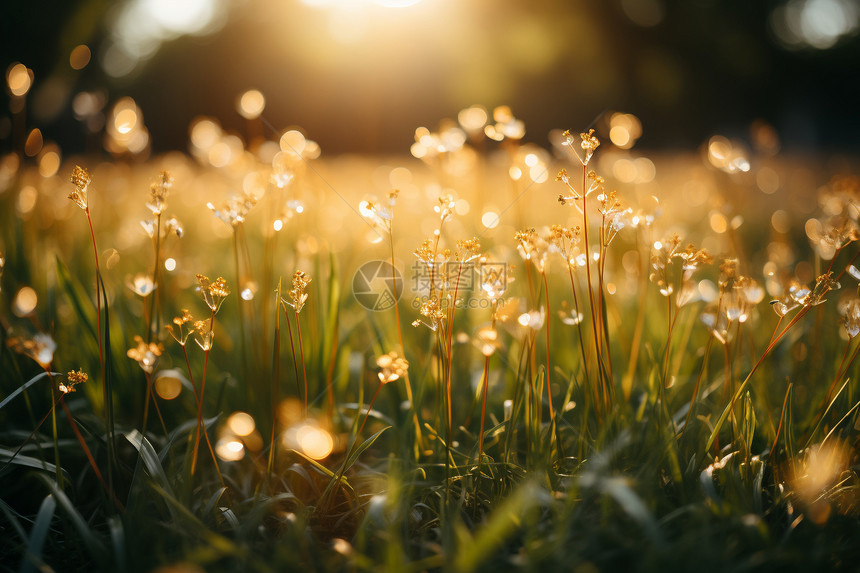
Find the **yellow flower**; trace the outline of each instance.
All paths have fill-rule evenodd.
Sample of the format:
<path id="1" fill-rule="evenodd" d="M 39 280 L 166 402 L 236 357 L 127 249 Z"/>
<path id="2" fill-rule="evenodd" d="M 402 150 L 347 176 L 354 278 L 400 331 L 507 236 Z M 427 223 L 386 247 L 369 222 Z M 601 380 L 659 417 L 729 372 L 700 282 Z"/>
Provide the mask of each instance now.
<path id="1" fill-rule="evenodd" d="M 7 345 L 12 351 L 29 357 L 35 361 L 43 368 L 48 368 L 52 362 L 56 344 L 49 335 L 42 333 L 37 333 L 30 339 L 26 339 L 15 337 L 7 339 Z"/>
<path id="2" fill-rule="evenodd" d="M 288 294 L 290 301 L 282 301 L 292 307 L 293 307 L 296 313 L 300 312 L 302 309 L 309 296 L 309 295 L 306 291 L 308 285 L 311 281 L 311 278 L 305 273 L 301 271 L 296 271 L 293 278 L 292 287 Z"/>
<path id="3" fill-rule="evenodd" d="M 212 347 L 214 339 L 214 332 L 211 321 L 198 320 L 194 324 L 195 340 L 204 352 L 209 351 Z"/>
<path id="4" fill-rule="evenodd" d="M 166 198 L 173 184 L 173 179 L 167 171 L 162 171 L 158 180 L 151 185 L 150 192 L 150 199 L 146 205 L 154 215 L 160 215 L 166 206 Z"/>
<path id="5" fill-rule="evenodd" d="M 206 304 L 213 312 L 217 312 L 224 300 L 230 293 L 226 281 L 223 277 L 219 277 L 213 282 L 206 276 L 201 274 L 197 274 L 198 284 L 198 289 L 202 295 Z"/>
<path id="6" fill-rule="evenodd" d="M 187 309 L 181 309 L 181 316 L 173 318 L 173 323 L 178 327 L 175 331 L 172 325 L 165 325 L 165 327 L 173 338 L 183 347 L 186 343 L 189 336 L 193 332 L 193 327 L 189 327 L 187 331 L 182 328 L 188 323 L 193 321 L 193 317 Z"/>
<path id="7" fill-rule="evenodd" d="M 377 365 L 380 369 L 378 376 L 381 383 L 384 384 L 398 380 L 406 374 L 409 364 L 405 358 L 399 356 L 398 352 L 391 352 L 381 356 L 377 360 Z"/>
<path id="8" fill-rule="evenodd" d="M 138 362 L 142 370 L 148 374 L 152 372 L 159 358 L 163 352 L 163 345 L 155 343 L 146 343 L 141 336 L 135 335 L 134 340 L 137 345 L 127 351 L 127 356 Z"/>
<path id="9" fill-rule="evenodd" d="M 78 371 L 71 370 L 67 374 L 67 379 L 66 383 L 60 383 L 58 386 L 59 391 L 64 394 L 75 392 L 77 385 L 85 382 L 88 380 L 88 376 L 82 369 Z"/>

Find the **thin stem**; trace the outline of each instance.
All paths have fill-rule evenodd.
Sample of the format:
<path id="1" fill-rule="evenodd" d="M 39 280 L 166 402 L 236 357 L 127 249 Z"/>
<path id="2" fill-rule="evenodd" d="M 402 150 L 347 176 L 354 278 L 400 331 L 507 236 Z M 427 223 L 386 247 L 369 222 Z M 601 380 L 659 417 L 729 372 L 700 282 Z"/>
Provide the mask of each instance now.
<path id="1" fill-rule="evenodd" d="M 297 334 L 299 345 L 299 354 L 301 359 L 304 385 L 304 413 L 307 418 L 308 411 L 308 381 L 303 349 L 303 342 L 300 323 L 299 312 L 295 310 L 295 316 L 297 327 Z"/>
<path id="2" fill-rule="evenodd" d="M 270 449 L 267 466 L 267 475 L 271 476 L 275 463 L 275 454 L 276 446 L 275 441 L 277 414 L 278 394 L 278 389 L 280 377 L 280 312 L 276 302 L 275 316 L 276 314 L 275 328 L 273 344 L 273 369 L 271 387 L 271 426 Z M 281 282 L 279 279 L 276 301 L 280 301 L 281 295 Z"/>
<path id="3" fill-rule="evenodd" d="M 146 383 L 145 398 L 145 403 L 143 417 L 141 427 L 141 432 L 142 436 L 146 437 L 146 431 L 148 423 L 149 408 L 150 404 L 150 399 L 152 388 L 151 378 L 149 374 L 145 372 Z"/>
<path id="4" fill-rule="evenodd" d="M 56 412 L 56 405 L 59 400 L 55 395 L 53 380 L 50 376 L 51 380 L 50 385 L 52 401 L 54 402 L 54 406 L 51 408 L 50 412 L 52 420 L 52 432 L 54 451 L 54 461 L 57 481 L 57 485 L 61 488 L 63 483 L 59 451 L 57 419 Z"/>
<path id="5" fill-rule="evenodd" d="M 57 404 L 62 396 L 55 399 L 50 409 L 36 425 L 33 430 L 29 435 L 16 449 L 0 468 L 0 475 L 2 475 L 4 469 L 11 464 L 23 448 L 33 437 L 52 414 L 55 410 Z"/>
<path id="6" fill-rule="evenodd" d="M 445 378 L 445 391 L 447 408 L 446 409 L 446 419 L 449 430 L 452 424 L 451 387 L 452 363 L 452 342 L 458 291 L 462 268 L 462 262 L 460 262 L 458 270 L 457 281 L 455 285 L 454 296 L 452 302 L 451 312 L 447 326 L 446 338 L 447 350 L 447 370 Z"/>
<path id="7" fill-rule="evenodd" d="M 290 317 L 289 313 L 285 305 L 284 305 L 283 309 L 287 320 L 288 331 L 291 351 L 293 362 L 295 375 L 297 395 L 301 395 L 301 388 L 299 384 L 298 362 L 296 356 L 293 338 L 292 333 Z"/>
<path id="8" fill-rule="evenodd" d="M 204 363 L 201 383 L 200 396 L 198 407 L 197 425 L 195 435 L 195 441 L 193 449 L 192 458 L 191 475 L 193 476 L 195 472 L 197 462 L 201 431 L 203 424 L 202 411 L 204 400 L 209 354 L 211 350 L 211 340 L 204 352 Z M 212 310 L 210 320 L 210 332 L 214 327 L 215 310 Z"/>
<path id="9" fill-rule="evenodd" d="M 406 357 L 400 314 L 399 311 L 399 298 L 397 288 L 397 283 L 393 234 L 393 217 L 389 229 L 389 241 L 391 258 L 392 278 L 392 284 L 396 324 L 401 356 Z M 423 446 L 423 441 L 420 422 L 418 416 L 418 411 L 414 401 L 413 392 L 408 371 L 404 372 L 404 378 L 407 398 L 413 411 L 413 420 L 417 439 L 416 446 L 416 458 Z"/>
<path id="10" fill-rule="evenodd" d="M 157 305 L 156 300 L 159 291 L 158 286 L 158 276 L 160 256 L 160 242 L 161 236 L 160 227 L 161 213 L 156 216 L 157 221 L 154 250 L 155 248 L 153 275 L 153 289 L 150 300 L 150 310 L 147 328 L 147 337 L 146 342 L 150 343 L 155 332 L 154 323 L 156 323 L 155 318 Z"/>
<path id="11" fill-rule="evenodd" d="M 185 360 L 190 381 L 198 409 L 202 408 L 201 394 L 198 394 L 191 367 L 185 344 L 181 344 Z M 203 435 L 217 472 L 218 473 L 220 482 L 224 485 L 224 481 L 222 477 L 216 456 L 208 434 L 204 432 Z"/>
<path id="12" fill-rule="evenodd" d="M 490 357 L 488 354 L 485 358 L 483 375 L 482 380 L 482 400 L 479 438 L 478 461 L 478 476 L 480 476 L 482 462 L 483 460 L 483 449 L 484 435 L 487 395 L 488 389 L 489 363 Z"/>
<path id="13" fill-rule="evenodd" d="M 583 231 L 586 261 L 586 272 L 588 296 L 589 307 L 591 315 L 591 321 L 596 350 L 596 356 L 598 364 L 598 371 L 604 392 L 606 395 L 606 383 L 603 365 L 601 344 L 597 329 L 597 317 L 595 314 L 595 307 L 591 276 L 590 270 L 591 264 L 591 256 L 588 237 L 587 194 L 586 184 L 587 172 L 587 164 L 582 161 L 582 196 L 583 206 L 582 210 L 583 218 Z"/>
<path id="14" fill-rule="evenodd" d="M 786 392 L 778 426 L 775 433 L 775 438 L 770 451 L 770 462 L 773 468 L 777 466 L 773 463 L 776 456 L 776 449 L 778 442 L 779 436 L 781 432 L 782 426 L 785 416 L 788 399 L 793 384 L 789 382 L 788 387 Z"/>
<path id="15" fill-rule="evenodd" d="M 553 404 L 551 386 L 550 342 L 550 308 L 548 288 L 548 281 L 545 273 L 542 269 L 541 274 L 543 279 L 544 285 L 546 308 L 546 326 L 545 330 L 546 334 L 546 363 L 547 377 L 546 377 L 548 397 L 550 416 L 551 423 L 555 421 L 555 414 Z"/>
<path id="16" fill-rule="evenodd" d="M 248 366 L 246 350 L 246 340 L 245 323 L 243 301 L 241 294 L 243 289 L 242 284 L 243 284 L 240 264 L 238 238 L 238 227 L 233 227 L 232 239 L 233 244 L 234 262 L 236 277 L 237 312 L 240 331 L 239 333 L 241 358 L 243 371 L 247 376 L 248 370 Z M 253 397 L 253 392 L 254 384 L 249 384 L 246 387 Z"/>
<path id="17" fill-rule="evenodd" d="M 362 422 L 357 431 L 354 444 L 357 443 L 360 436 L 364 428 L 370 413 L 382 387 L 384 385 L 381 381 L 377 386 L 376 390 L 368 406 L 368 408 L 362 421 Z"/>
<path id="18" fill-rule="evenodd" d="M 572 266 L 568 260 L 568 268 L 574 304 L 574 310 L 577 321 L 577 326 L 579 337 L 579 343 L 581 354 L 583 368 L 586 380 L 590 382 L 590 378 L 588 368 L 588 361 L 585 349 L 582 325 L 582 319 L 580 319 L 580 310 Z M 592 385 L 592 389 L 594 390 L 595 404 L 597 404 L 598 397 L 596 386 Z"/>
<path id="19" fill-rule="evenodd" d="M 112 489 L 113 482 L 113 459 L 115 446 L 114 441 L 114 430 L 111 413 L 112 405 L 110 401 L 112 397 L 108 395 L 106 375 L 106 366 L 104 357 L 101 301 L 104 294 L 102 290 L 99 259 L 89 205 L 85 209 L 92 242 L 96 272 L 96 297 L 98 338 L 100 373 L 103 399 L 104 417 L 107 436 L 109 461 L 108 466 L 108 482 Z M 105 296 L 105 303 L 108 303 Z"/>
<path id="20" fill-rule="evenodd" d="M 702 378 L 706 370 L 711 348 L 714 337 L 712 334 L 708 339 L 703 358 L 703 363 L 696 381 L 695 387 L 694 388 L 684 426 L 681 433 L 683 434 L 689 426 L 696 399 L 697 398 Z"/>
<path id="21" fill-rule="evenodd" d="M 75 421 L 64 399 L 64 394 L 61 394 L 58 400 L 64 411 L 71 427 L 77 438 L 87 458 L 89 463 L 102 487 L 108 495 L 121 511 L 124 509 L 122 505 L 108 486 L 103 477 L 88 446 Z"/>

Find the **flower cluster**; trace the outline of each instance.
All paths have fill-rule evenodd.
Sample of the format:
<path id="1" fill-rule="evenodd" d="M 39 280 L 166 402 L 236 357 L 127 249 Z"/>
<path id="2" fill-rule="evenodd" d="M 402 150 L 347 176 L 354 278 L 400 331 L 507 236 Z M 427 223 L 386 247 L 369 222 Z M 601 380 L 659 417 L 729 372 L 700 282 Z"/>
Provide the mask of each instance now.
<path id="1" fill-rule="evenodd" d="M 197 274 L 198 285 L 197 289 L 201 294 L 206 304 L 213 313 L 217 312 L 223 302 L 230 293 L 226 281 L 223 277 L 219 277 L 213 282 L 206 276 L 201 274 Z"/>
<path id="2" fill-rule="evenodd" d="M 77 371 L 72 370 L 67 373 L 66 383 L 60 382 L 58 385 L 58 390 L 63 394 L 71 393 L 76 391 L 76 386 L 88 381 L 88 376 L 82 369 Z"/>
<path id="3" fill-rule="evenodd" d="M 309 296 L 307 288 L 312 279 L 307 274 L 301 271 L 296 271 L 293 277 L 292 284 L 292 288 L 288 293 L 289 300 L 284 302 L 294 309 L 296 313 L 301 311 Z"/>
<path id="4" fill-rule="evenodd" d="M 49 368 L 53 360 L 54 353 L 57 347 L 53 339 L 47 334 L 41 332 L 36 334 L 31 338 L 11 337 L 7 339 L 7 345 L 12 351 L 26 356 L 32 359 L 45 369 Z"/>
<path id="5" fill-rule="evenodd" d="M 173 325 L 169 324 L 165 326 L 169 333 L 181 346 L 185 346 L 188 338 L 193 331 L 193 327 L 186 327 L 188 323 L 194 324 L 194 318 L 187 309 L 181 309 L 181 316 L 175 317 L 173 320 Z M 176 329 L 173 328 L 175 324 Z"/>
<path id="6" fill-rule="evenodd" d="M 676 305 L 680 307 L 691 300 L 695 285 L 691 280 L 692 274 L 701 266 L 710 264 L 713 260 L 710 254 L 704 249 L 697 249 L 693 244 L 689 244 L 684 249 L 680 248 L 681 240 L 676 232 L 669 238 L 663 241 L 657 241 L 654 245 L 654 252 L 651 257 L 651 269 L 650 280 L 658 286 L 660 294 L 667 297 L 675 293 L 675 286 L 669 274 L 669 268 L 673 261 L 680 261 L 681 272 L 680 280 L 681 291 L 676 299 Z"/>
<path id="7" fill-rule="evenodd" d="M 79 166 L 75 166 L 70 179 L 75 188 L 68 196 L 77 206 L 86 211 L 88 208 L 88 192 L 91 182 L 91 178 L 87 170 Z"/>
<path id="8" fill-rule="evenodd" d="M 257 198 L 250 194 L 246 193 L 231 196 L 219 209 L 211 202 L 207 203 L 207 207 L 212 211 L 215 216 L 226 224 L 234 228 L 245 221 L 249 212 L 257 203 Z"/>
<path id="9" fill-rule="evenodd" d="M 156 181 L 151 184 L 150 191 L 150 198 L 146 205 L 154 215 L 160 215 L 164 210 L 166 206 L 166 198 L 170 191 L 173 185 L 173 179 L 167 171 L 162 171 Z"/>
<path id="10" fill-rule="evenodd" d="M 516 233 L 514 238 L 517 243 L 517 249 L 524 260 L 532 262 L 541 273 L 545 273 L 549 246 L 546 241 L 537 232 L 534 228 L 529 228 Z"/>
<path id="11" fill-rule="evenodd" d="M 134 340 L 136 345 L 127 351 L 127 356 L 137 362 L 142 370 L 148 374 L 152 373 L 156 364 L 164 349 L 161 344 L 152 342 L 148 343 L 139 335 L 135 335 Z"/>
<path id="12" fill-rule="evenodd" d="M 409 365 L 408 361 L 396 352 L 391 352 L 381 356 L 377 360 L 377 366 L 381 369 L 377 374 L 381 384 L 386 384 L 395 381 L 406 375 Z"/>

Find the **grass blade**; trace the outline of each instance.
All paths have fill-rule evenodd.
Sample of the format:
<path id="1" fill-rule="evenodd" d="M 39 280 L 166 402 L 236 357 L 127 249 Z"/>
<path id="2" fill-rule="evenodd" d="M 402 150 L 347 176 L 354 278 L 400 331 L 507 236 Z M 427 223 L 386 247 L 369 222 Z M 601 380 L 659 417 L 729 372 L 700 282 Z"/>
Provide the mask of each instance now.
<path id="1" fill-rule="evenodd" d="M 43 569 L 42 553 L 49 528 L 54 515 L 57 504 L 53 496 L 49 494 L 44 499 L 40 506 L 29 537 L 25 555 L 19 570 L 22 573 L 27 573 L 31 571 L 35 571 L 34 562 L 40 562 L 40 569 Z"/>

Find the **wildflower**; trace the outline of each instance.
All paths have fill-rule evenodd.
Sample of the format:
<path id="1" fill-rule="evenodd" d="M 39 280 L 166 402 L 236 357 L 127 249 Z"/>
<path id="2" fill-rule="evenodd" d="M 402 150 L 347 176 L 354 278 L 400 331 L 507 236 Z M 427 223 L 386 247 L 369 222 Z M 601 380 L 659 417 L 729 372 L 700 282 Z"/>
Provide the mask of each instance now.
<path id="1" fill-rule="evenodd" d="M 816 306 L 823 303 L 826 299 L 824 297 L 829 291 L 836 290 L 842 287 L 839 282 L 833 278 L 832 272 L 828 272 L 817 277 L 815 286 L 809 296 L 807 303 L 811 306 Z"/>
<path id="2" fill-rule="evenodd" d="M 454 257 L 459 262 L 464 264 L 474 261 L 480 257 L 480 243 L 476 236 L 475 238 L 457 241 L 457 245 Z"/>
<path id="3" fill-rule="evenodd" d="M 173 325 L 165 325 L 165 327 L 173 338 L 182 346 L 185 346 L 188 338 L 193 331 L 193 327 L 194 321 L 193 317 L 187 309 L 181 309 L 181 316 L 173 318 L 173 323 L 178 328 L 174 329 Z M 190 322 L 193 325 L 184 331 L 184 326 Z"/>
<path id="4" fill-rule="evenodd" d="M 199 320 L 194 322 L 194 329 L 195 341 L 204 352 L 208 352 L 212 347 L 214 339 L 214 334 L 213 325 L 211 320 Z"/>
<path id="5" fill-rule="evenodd" d="M 7 340 L 7 346 L 13 351 L 17 353 L 22 354 L 32 359 L 39 364 L 42 368 L 47 369 L 53 361 L 53 356 L 57 347 L 56 344 L 48 334 L 42 333 L 37 333 L 30 339 L 25 339 L 17 337 L 12 337 Z"/>
<path id="6" fill-rule="evenodd" d="M 78 371 L 71 370 L 67 374 L 67 379 L 66 383 L 60 383 L 58 386 L 58 390 L 63 394 L 71 393 L 76 391 L 76 386 L 87 381 L 88 381 L 88 376 L 82 369 Z"/>
<path id="7" fill-rule="evenodd" d="M 177 238 L 181 238 L 183 236 L 184 232 L 182 225 L 176 217 L 169 217 L 164 223 L 165 235 L 175 234 Z"/>
<path id="8" fill-rule="evenodd" d="M 420 319 L 413 321 L 412 325 L 416 327 L 423 324 L 435 332 L 444 321 L 446 317 L 445 311 L 442 307 L 441 298 L 437 296 L 432 296 L 422 304 L 419 310 L 420 314 L 430 321 L 426 322 Z"/>
<path id="9" fill-rule="evenodd" d="M 290 301 L 284 301 L 294 309 L 296 313 L 300 312 L 308 298 L 309 294 L 306 292 L 308 284 L 311 282 L 311 278 L 305 273 L 301 271 L 296 271 L 293 278 L 292 287 L 288 294 Z"/>
<path id="10" fill-rule="evenodd" d="M 151 294 L 158 287 L 153 281 L 151 277 L 142 273 L 138 273 L 131 280 L 127 279 L 126 282 L 127 287 L 138 296 L 145 297 Z"/>
<path id="11" fill-rule="evenodd" d="M 242 193 L 244 194 L 231 196 L 221 208 L 216 208 L 214 204 L 210 202 L 206 205 L 217 218 L 234 228 L 246 220 L 248 212 L 257 204 L 257 198 L 247 193 Z"/>
<path id="12" fill-rule="evenodd" d="M 359 207 L 360 214 L 369 221 L 374 228 L 379 229 L 387 233 L 391 233 L 391 227 L 393 219 L 393 210 L 378 204 L 377 200 L 374 196 L 360 202 Z M 390 203 L 393 208 L 394 200 L 398 191 L 394 191 Z"/>
<path id="13" fill-rule="evenodd" d="M 434 207 L 435 212 L 440 215 L 440 222 L 443 223 L 447 220 L 454 214 L 456 202 L 452 195 L 444 195 L 438 198 L 438 203 Z"/>
<path id="14" fill-rule="evenodd" d="M 226 297 L 230 294 L 226 281 L 223 277 L 218 277 L 214 282 L 210 282 L 209 278 L 201 274 L 196 274 L 199 284 L 198 289 L 201 293 L 205 302 L 213 313 L 217 312 Z"/>
<path id="15" fill-rule="evenodd" d="M 408 361 L 396 352 L 391 352 L 381 356 L 377 360 L 377 365 L 380 369 L 378 376 L 381 384 L 386 384 L 397 380 L 404 376 L 408 369 L 409 365 Z"/>
<path id="16" fill-rule="evenodd" d="M 517 243 L 517 249 L 522 257 L 526 260 L 532 261 L 540 272 L 545 272 L 548 250 L 548 246 L 545 240 L 540 237 L 534 228 L 530 228 L 516 233 L 514 238 Z"/>
<path id="17" fill-rule="evenodd" d="M 848 300 L 843 302 L 839 306 L 839 312 L 842 316 L 840 322 L 848 334 L 849 338 L 853 338 L 860 334 L 860 298 L 855 296 Z"/>
<path id="18" fill-rule="evenodd" d="M 774 300 L 770 303 L 777 315 L 781 317 L 801 306 L 805 306 L 812 291 L 807 286 L 802 284 L 795 279 L 791 279 L 784 288 L 784 292 L 781 298 Z"/>
<path id="19" fill-rule="evenodd" d="M 167 171 L 162 171 L 159 176 L 158 180 L 151 185 L 150 190 L 150 199 L 146 205 L 155 216 L 160 215 L 166 206 L 166 198 L 173 184 L 173 179 Z"/>
<path id="20" fill-rule="evenodd" d="M 91 182 L 91 178 L 87 170 L 79 166 L 74 167 L 70 180 L 75 188 L 68 196 L 77 206 L 86 211 L 88 208 L 88 190 Z"/>
<path id="21" fill-rule="evenodd" d="M 137 345 L 127 351 L 127 356 L 136 361 L 144 372 L 148 374 L 152 373 L 156 363 L 163 352 L 163 345 L 156 343 L 146 343 L 141 336 L 135 335 L 134 340 Z"/>
<path id="22" fill-rule="evenodd" d="M 571 135 L 570 131 L 565 131 L 562 136 L 563 138 L 563 144 L 572 150 L 582 165 L 587 165 L 591 159 L 595 151 L 600 145 L 598 138 L 594 134 L 594 130 L 590 129 L 587 133 L 580 133 L 580 146 L 584 153 L 581 157 L 575 148 L 575 138 Z"/>

